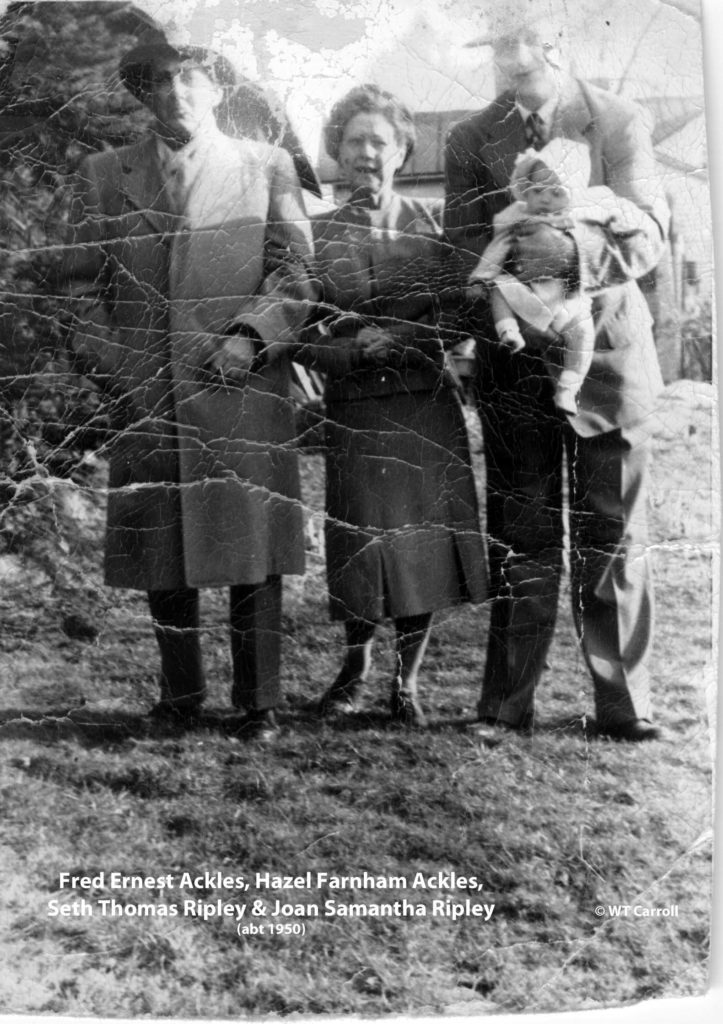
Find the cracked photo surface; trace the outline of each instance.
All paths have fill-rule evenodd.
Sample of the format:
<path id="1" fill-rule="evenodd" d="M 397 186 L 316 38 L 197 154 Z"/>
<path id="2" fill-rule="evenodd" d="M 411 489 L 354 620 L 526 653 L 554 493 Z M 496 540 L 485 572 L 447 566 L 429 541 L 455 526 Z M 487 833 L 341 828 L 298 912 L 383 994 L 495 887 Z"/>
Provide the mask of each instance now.
<path id="1" fill-rule="evenodd" d="M 89 0 L 0 3 L 0 862 L 3 874 L 0 1013 L 17 1016 L 214 1019 L 280 1016 L 446 1018 L 575 1012 L 704 1007 L 710 986 L 719 553 L 719 488 L 713 242 L 703 65 L 704 11 L 695 0 Z"/>

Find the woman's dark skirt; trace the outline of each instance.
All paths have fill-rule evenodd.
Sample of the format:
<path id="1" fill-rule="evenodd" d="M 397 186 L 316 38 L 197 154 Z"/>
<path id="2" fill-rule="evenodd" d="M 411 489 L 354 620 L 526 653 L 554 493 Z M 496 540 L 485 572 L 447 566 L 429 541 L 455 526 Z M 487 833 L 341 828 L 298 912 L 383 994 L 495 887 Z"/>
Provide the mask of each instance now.
<path id="1" fill-rule="evenodd" d="M 326 556 L 331 615 L 335 619 L 361 618 L 374 622 L 386 616 L 395 618 L 420 615 L 464 602 L 481 602 L 485 599 L 487 578 L 484 546 L 480 532 L 478 506 L 462 407 L 451 388 L 380 396 L 328 405 L 328 422 Z"/>

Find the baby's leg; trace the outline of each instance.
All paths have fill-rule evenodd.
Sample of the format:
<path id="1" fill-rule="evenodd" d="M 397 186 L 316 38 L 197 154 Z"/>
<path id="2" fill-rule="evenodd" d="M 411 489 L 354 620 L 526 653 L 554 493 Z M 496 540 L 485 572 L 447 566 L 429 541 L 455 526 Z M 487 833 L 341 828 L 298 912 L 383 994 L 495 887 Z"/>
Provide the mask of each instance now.
<path id="1" fill-rule="evenodd" d="M 496 331 L 501 342 L 515 352 L 522 350 L 525 346 L 525 342 L 520 331 L 517 321 L 509 305 L 499 289 L 493 286 L 491 290 L 490 304 Z"/>
<path id="2" fill-rule="evenodd" d="M 559 328 L 564 348 L 563 369 L 557 382 L 554 400 L 557 407 L 567 413 L 575 414 L 577 410 L 577 397 L 591 364 L 595 340 L 594 325 L 591 314 L 587 315 L 583 314 L 576 316 L 563 327 Z"/>

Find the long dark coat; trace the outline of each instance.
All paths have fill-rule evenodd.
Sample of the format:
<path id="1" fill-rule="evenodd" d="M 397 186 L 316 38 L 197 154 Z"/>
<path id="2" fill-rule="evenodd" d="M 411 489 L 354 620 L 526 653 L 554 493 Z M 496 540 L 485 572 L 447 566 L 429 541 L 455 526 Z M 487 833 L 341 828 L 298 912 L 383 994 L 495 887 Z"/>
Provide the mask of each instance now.
<path id="1" fill-rule="evenodd" d="M 332 617 L 340 619 L 417 616 L 467 601 L 481 602 L 486 594 L 486 566 L 465 422 L 460 400 L 447 371 L 443 341 L 436 323 L 437 286 L 444 253 L 437 205 L 396 195 L 381 209 L 364 209 L 352 203 L 314 220 L 315 266 L 326 317 L 306 331 L 300 357 L 327 374 L 326 558 Z M 368 364 L 358 355 L 356 335 L 365 324 L 382 327 L 397 343 L 384 365 Z"/>
<path id="2" fill-rule="evenodd" d="M 202 169 L 193 182 L 182 218 L 168 212 L 172 207 L 164 192 L 155 139 L 87 158 L 79 173 L 63 270 L 86 305 L 91 281 L 97 296 L 95 319 L 109 318 L 110 333 L 102 325 L 94 339 L 92 321 L 78 337 L 78 348 L 92 354 L 93 369 L 106 383 L 111 402 L 114 436 L 110 446 L 110 483 L 106 551 L 106 581 L 111 586 L 152 589 L 258 583 L 271 574 L 303 573 L 303 527 L 294 437 L 294 416 L 289 400 L 289 349 L 310 291 L 305 262 L 311 251 L 310 233 L 291 160 L 283 150 L 214 132 L 206 141 Z M 265 343 L 276 343 L 263 366 L 248 377 L 245 387 L 211 386 L 201 367 L 223 343 L 225 334 L 239 323 L 253 329 Z"/>

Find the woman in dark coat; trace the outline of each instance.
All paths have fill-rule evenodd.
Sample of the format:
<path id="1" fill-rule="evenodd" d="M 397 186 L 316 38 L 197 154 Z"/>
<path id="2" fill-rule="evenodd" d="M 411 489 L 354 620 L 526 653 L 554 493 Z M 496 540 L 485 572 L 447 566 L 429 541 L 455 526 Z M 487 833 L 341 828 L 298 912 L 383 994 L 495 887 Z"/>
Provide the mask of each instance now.
<path id="1" fill-rule="evenodd" d="M 347 646 L 342 668 L 320 703 L 322 713 L 353 708 L 355 695 L 369 673 L 375 624 L 386 615 L 394 618 L 397 633 L 397 664 L 393 679 L 390 706 L 393 719 L 411 725 L 424 725 L 424 716 L 417 699 L 417 676 L 429 637 L 433 611 L 460 603 L 485 599 L 486 573 L 475 488 L 460 397 L 448 369 L 435 315 L 435 283 L 443 248 L 439 212 L 432 203 L 395 194 L 392 180 L 413 149 L 414 129 L 410 113 L 394 97 L 372 85 L 355 88 L 335 106 L 324 132 L 327 151 L 336 160 L 351 190 L 348 203 L 315 221 L 316 273 L 323 297 L 317 322 L 305 332 L 302 359 L 327 374 L 327 484 L 326 556 L 332 618 L 345 621 Z"/>

